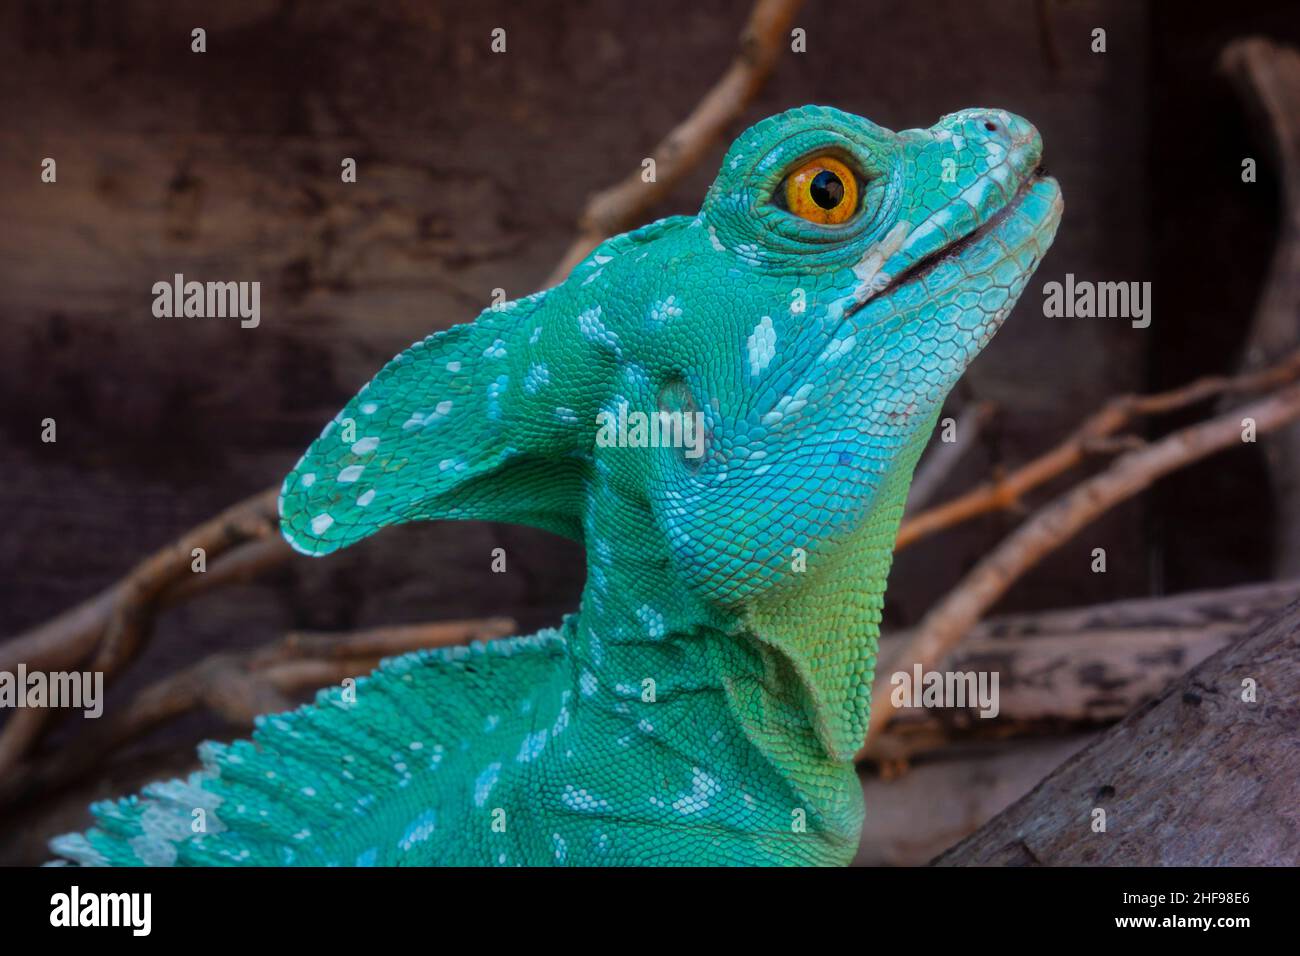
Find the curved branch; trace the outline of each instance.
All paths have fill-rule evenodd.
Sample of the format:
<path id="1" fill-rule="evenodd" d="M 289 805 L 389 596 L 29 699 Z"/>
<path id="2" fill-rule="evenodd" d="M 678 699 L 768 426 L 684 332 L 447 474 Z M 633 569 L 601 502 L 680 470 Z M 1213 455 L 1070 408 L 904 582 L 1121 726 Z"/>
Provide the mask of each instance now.
<path id="1" fill-rule="evenodd" d="M 22 662 L 30 670 L 63 670 L 75 668 L 94 654 L 90 669 L 112 676 L 134 657 L 144 641 L 161 598 L 171 589 L 188 584 L 188 596 L 229 580 L 219 563 L 202 576 L 191 571 L 194 548 L 202 548 L 209 562 L 248 542 L 265 542 L 263 561 L 270 554 L 277 562 L 292 553 L 277 533 L 277 490 L 269 489 L 230 508 L 146 558 L 118 583 L 51 621 L 0 646 L 0 670 L 13 671 Z M 37 742 L 60 713 L 50 709 L 32 709 L 13 715 L 0 733 L 0 778 L 10 771 Z"/>
<path id="2" fill-rule="evenodd" d="M 269 645 L 238 654 L 216 653 L 141 690 L 126 706 L 96 722 L 66 746 L 40 760 L 14 766 L 11 772 L 0 777 L 0 805 L 7 805 L 34 793 L 69 782 L 98 765 L 115 751 L 170 720 L 204 707 L 236 726 L 247 728 L 258 714 L 289 709 L 293 695 L 370 672 L 384 658 L 416 650 L 501 638 L 515 631 L 516 623 L 510 618 L 499 617 L 382 628 L 340 634 L 292 633 Z M 41 711 L 18 710 L 13 719 Z"/>
<path id="3" fill-rule="evenodd" d="M 547 286 L 557 285 L 603 240 L 632 226 L 701 160 L 711 145 L 744 110 L 772 71 L 802 0 L 758 0 L 740 37 L 740 48 L 730 67 L 685 120 L 673 129 L 654 149 L 656 181 L 646 183 L 637 170 L 622 181 L 591 196 L 580 220 L 580 232 L 547 281 Z"/>
<path id="4" fill-rule="evenodd" d="M 1263 399 L 1175 432 L 1152 444 L 1119 457 L 1110 467 L 1044 506 L 1003 541 L 924 617 L 907 649 L 898 662 L 900 670 L 910 670 L 916 663 L 928 670 L 947 654 L 982 616 L 1029 568 L 1111 507 L 1152 485 L 1159 477 L 1241 442 L 1242 419 L 1253 418 L 1261 435 L 1300 419 L 1300 385 L 1291 385 Z M 868 736 L 860 756 L 870 757 L 894 714 L 889 692 L 889 674 L 881 673 L 873 690 L 873 711 Z"/>
<path id="5" fill-rule="evenodd" d="M 276 542 L 276 490 L 270 489 L 235 505 L 191 530 L 136 565 L 125 577 L 99 594 L 29 632 L 0 645 L 0 670 L 13 670 L 21 661 L 31 670 L 57 670 L 75 667 L 90 655 L 115 616 L 125 617 L 177 586 L 190 596 L 227 579 L 218 558 L 228 551 L 252 541 Z M 193 548 L 202 548 L 212 566 L 204 576 L 191 572 Z M 285 544 L 281 548 L 268 544 L 268 550 L 283 557 L 291 552 Z"/>
<path id="6" fill-rule="evenodd" d="M 895 544 L 896 552 L 923 538 L 986 513 L 1016 508 L 1026 494 L 1060 476 L 1083 462 L 1090 454 L 1106 449 L 1106 440 L 1139 416 L 1160 414 L 1190 406 L 1212 397 L 1253 393 L 1276 387 L 1300 378 L 1300 350 L 1269 368 L 1233 377 L 1208 376 L 1172 390 L 1151 395 L 1126 395 L 1113 399 L 1088 419 L 1061 444 L 1002 478 L 987 482 L 958 497 L 902 520 Z"/>

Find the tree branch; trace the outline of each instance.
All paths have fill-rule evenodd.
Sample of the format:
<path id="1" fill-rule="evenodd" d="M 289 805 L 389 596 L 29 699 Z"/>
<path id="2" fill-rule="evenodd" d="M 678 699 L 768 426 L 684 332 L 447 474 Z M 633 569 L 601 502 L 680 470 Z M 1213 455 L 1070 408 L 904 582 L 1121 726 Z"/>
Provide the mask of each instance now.
<path id="1" fill-rule="evenodd" d="M 1300 385 L 1290 385 L 1270 396 L 1214 418 L 1174 432 L 1147 447 L 1122 455 L 1106 470 L 1049 503 L 1007 537 L 924 617 L 902 661 L 902 669 L 909 670 L 916 663 L 929 670 L 956 645 L 975 623 L 1029 568 L 1111 507 L 1145 489 L 1162 476 L 1241 441 L 1243 419 L 1252 418 L 1260 435 L 1300 419 Z M 869 757 L 895 713 L 889 696 L 889 674 L 880 674 L 873 692 L 873 710 L 868 736 L 861 755 Z"/>
<path id="2" fill-rule="evenodd" d="M 103 717 L 65 746 L 43 759 L 18 765 L 0 779 L 0 807 L 66 783 L 96 767 L 122 747 L 165 722 L 204 707 L 241 729 L 251 726 L 256 715 L 289 709 L 294 695 L 371 672 L 382 659 L 416 650 L 495 639 L 512 634 L 517 624 L 510 618 L 498 617 L 381 628 L 339 634 L 291 633 L 271 644 L 240 654 L 217 653 L 158 681 L 136 694 L 125 707 Z M 11 720 L 35 711 L 19 710 Z"/>
<path id="3" fill-rule="evenodd" d="M 212 581 L 192 571 L 193 549 L 203 548 L 207 560 L 215 560 L 228 551 L 251 542 L 268 542 L 262 551 L 278 562 L 291 552 L 277 534 L 277 491 L 270 489 L 226 510 L 145 559 L 118 583 L 33 631 L 0 646 L 0 670 L 13 671 L 22 662 L 31 670 L 72 670 L 94 654 L 90 670 L 103 671 L 107 682 L 134 657 L 146 639 L 160 598 L 170 589 L 187 583 L 190 595 L 225 582 L 229 576 L 216 565 Z M 47 708 L 26 710 L 12 716 L 0 733 L 0 778 L 5 777 L 63 713 Z"/>
<path id="4" fill-rule="evenodd" d="M 547 287 L 561 283 L 578 263 L 608 237 L 632 227 L 699 162 L 715 141 L 741 114 L 773 70 L 802 0 L 758 0 L 740 37 L 740 48 L 728 69 L 685 120 L 676 127 L 653 149 L 656 177 L 654 182 L 644 182 L 639 169 L 617 184 L 593 195 L 583 212 L 578 235 L 547 281 Z"/>
<path id="5" fill-rule="evenodd" d="M 1153 698 L 1207 656 L 1248 634 L 1300 597 L 1300 579 L 999 618 L 980 623 L 937 665 L 941 673 L 997 673 L 997 716 L 981 718 L 979 701 L 971 699 L 962 707 L 908 709 L 897 714 L 873 751 L 875 760 L 893 763 L 948 749 L 955 744 L 1091 730 L 1114 722 Z M 893 674 L 915 635 L 913 631 L 887 635 L 881 640 L 878 673 Z"/>
<path id="6" fill-rule="evenodd" d="M 1267 390 L 1300 378 L 1300 350 L 1269 368 L 1232 377 L 1208 376 L 1172 390 L 1151 395 L 1127 395 L 1114 398 L 1057 446 L 1003 478 L 987 482 L 956 498 L 902 521 L 896 541 L 896 552 L 923 538 L 989 512 L 1014 508 L 1031 491 L 1066 473 L 1106 446 L 1102 443 L 1139 416 L 1161 414 L 1193 405 L 1212 397 L 1247 394 Z"/>

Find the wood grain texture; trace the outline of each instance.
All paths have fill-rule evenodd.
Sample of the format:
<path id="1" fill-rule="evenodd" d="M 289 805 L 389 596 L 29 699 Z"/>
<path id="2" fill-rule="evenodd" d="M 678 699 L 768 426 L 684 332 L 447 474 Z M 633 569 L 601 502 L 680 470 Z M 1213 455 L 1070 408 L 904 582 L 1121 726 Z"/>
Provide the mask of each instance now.
<path id="1" fill-rule="evenodd" d="M 1045 778 L 1033 791 L 934 862 L 939 865 L 1290 865 L 1300 863 L 1300 624 L 1300 602 L 1296 602 L 1244 640 L 1213 655 L 1145 707 L 1140 708 Z M 1093 832 L 1092 821 L 1097 808 L 1106 810 L 1106 832 Z M 1243 684 L 1249 680 L 1258 685 L 1256 702 L 1243 701 Z"/>
<path id="2" fill-rule="evenodd" d="M 1015 741 L 963 748 L 944 759 L 919 764 L 893 780 L 872 774 L 860 775 L 867 813 L 854 866 L 920 866 L 975 831 L 1032 789 L 1041 779 L 1093 739 L 1095 733 Z"/>

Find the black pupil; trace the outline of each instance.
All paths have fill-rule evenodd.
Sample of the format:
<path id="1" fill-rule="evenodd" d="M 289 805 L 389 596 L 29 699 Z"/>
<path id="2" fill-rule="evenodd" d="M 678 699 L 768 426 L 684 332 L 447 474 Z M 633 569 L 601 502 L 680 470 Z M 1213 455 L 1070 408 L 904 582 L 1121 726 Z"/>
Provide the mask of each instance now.
<path id="1" fill-rule="evenodd" d="M 819 207 L 829 210 L 833 209 L 841 203 L 844 195 L 844 186 L 840 178 L 834 173 L 828 170 L 821 170 L 813 180 L 810 186 L 810 196 Z"/>

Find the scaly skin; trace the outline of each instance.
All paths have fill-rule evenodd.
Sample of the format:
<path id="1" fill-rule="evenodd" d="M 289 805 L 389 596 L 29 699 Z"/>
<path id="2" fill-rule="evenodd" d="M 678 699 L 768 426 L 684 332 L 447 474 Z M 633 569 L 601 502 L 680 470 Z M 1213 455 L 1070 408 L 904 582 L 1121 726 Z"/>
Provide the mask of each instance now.
<path id="1" fill-rule="evenodd" d="M 322 691 L 315 704 L 262 721 L 252 740 L 203 748 L 204 770 L 125 801 L 97 805 L 98 829 L 56 840 L 57 852 L 88 863 L 283 864 L 844 864 L 852 858 L 864 814 L 851 758 L 865 735 L 880 613 L 893 544 L 914 465 L 949 390 L 1006 317 L 1052 239 L 1063 207 L 1055 181 L 1036 175 L 1042 142 L 1029 122 L 998 110 L 963 110 L 927 130 L 892 132 L 831 108 L 805 107 L 760 122 L 733 144 L 698 216 L 666 219 L 603 243 L 561 285 L 421 341 L 395 359 L 330 422 L 282 487 L 283 534 L 302 553 L 323 556 L 393 523 L 454 518 L 528 523 L 584 542 L 589 574 L 580 609 L 556 630 L 471 648 L 403 655 L 357 683 L 354 702 L 340 688 Z M 772 201 L 799 162 L 824 153 L 841 158 L 863 181 L 860 212 L 841 225 L 814 225 Z M 628 409 L 701 411 L 706 429 L 702 457 L 679 448 L 605 447 L 596 441 L 597 414 Z M 205 809 L 206 833 L 193 833 L 195 809 Z"/>

